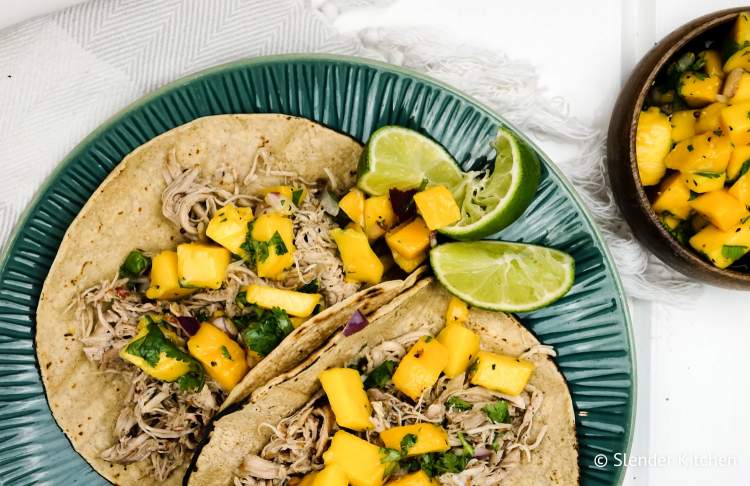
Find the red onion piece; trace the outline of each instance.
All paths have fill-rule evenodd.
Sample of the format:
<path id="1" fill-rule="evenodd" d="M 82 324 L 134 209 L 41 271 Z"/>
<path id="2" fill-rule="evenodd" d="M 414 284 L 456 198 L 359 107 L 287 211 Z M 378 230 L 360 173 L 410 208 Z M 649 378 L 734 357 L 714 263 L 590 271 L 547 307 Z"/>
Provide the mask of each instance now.
<path id="1" fill-rule="evenodd" d="M 199 321 L 195 318 L 190 316 L 177 316 L 177 319 L 181 327 L 189 336 L 193 336 L 198 332 L 200 325 Z"/>
<path id="2" fill-rule="evenodd" d="M 366 327 L 369 323 L 366 317 L 357 309 L 352 315 L 342 331 L 345 336 L 350 336 L 360 331 Z"/>
<path id="3" fill-rule="evenodd" d="M 479 459 L 485 459 L 491 456 L 493 451 L 483 446 L 479 446 L 475 448 L 474 456 L 472 457 Z"/>
<path id="4" fill-rule="evenodd" d="M 389 191 L 389 196 L 392 208 L 397 217 L 399 222 L 403 222 L 416 216 L 416 206 L 413 201 L 413 197 L 417 191 L 413 189 L 404 191 L 395 188 L 391 188 Z"/>
<path id="5" fill-rule="evenodd" d="M 235 337 L 238 331 L 231 319 L 223 317 L 218 317 L 211 322 L 214 326 L 221 330 L 226 334 L 231 337 Z"/>

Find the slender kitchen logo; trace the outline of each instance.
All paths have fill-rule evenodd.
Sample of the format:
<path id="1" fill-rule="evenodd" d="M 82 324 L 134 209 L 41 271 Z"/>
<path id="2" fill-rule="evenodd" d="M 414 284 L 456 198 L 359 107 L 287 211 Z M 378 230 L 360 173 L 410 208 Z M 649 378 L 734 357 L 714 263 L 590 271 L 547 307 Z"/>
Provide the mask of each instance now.
<path id="1" fill-rule="evenodd" d="M 618 467 L 669 467 L 673 466 L 677 467 L 694 468 L 712 468 L 733 467 L 737 465 L 737 458 L 733 455 L 724 455 L 689 453 L 684 453 L 677 455 L 660 455 L 656 454 L 644 455 L 632 455 L 625 453 L 616 453 L 611 456 L 604 454 L 597 454 L 593 459 L 593 465 L 597 468 L 602 469 L 609 466 Z"/>

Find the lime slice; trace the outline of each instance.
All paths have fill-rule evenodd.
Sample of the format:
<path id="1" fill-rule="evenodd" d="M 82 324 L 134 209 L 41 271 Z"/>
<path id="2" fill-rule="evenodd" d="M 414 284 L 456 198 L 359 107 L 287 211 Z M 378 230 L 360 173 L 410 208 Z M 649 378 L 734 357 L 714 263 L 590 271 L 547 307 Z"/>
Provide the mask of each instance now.
<path id="1" fill-rule="evenodd" d="M 510 312 L 528 312 L 548 305 L 567 293 L 574 281 L 574 261 L 571 256 L 561 251 L 534 245 L 493 241 L 447 243 L 433 248 L 430 253 L 431 266 L 439 281 L 453 294 L 472 305 L 482 308 Z"/>
<path id="2" fill-rule="evenodd" d="M 464 175 L 451 155 L 439 144 L 415 131 L 397 126 L 385 126 L 374 132 L 370 137 L 364 149 L 358 168 L 358 187 L 370 195 L 386 195 L 391 187 L 402 190 L 415 189 L 421 186 L 425 180 L 431 185 L 444 185 L 450 189 L 461 187 Z"/>
<path id="3" fill-rule="evenodd" d="M 534 198 L 540 179 L 540 163 L 538 157 L 530 148 L 507 129 L 500 128 L 495 142 L 496 158 L 493 171 L 489 173 L 478 173 L 470 174 L 466 182 L 466 190 L 453 192 L 460 195 L 459 205 L 461 206 L 462 219 L 456 224 L 441 229 L 440 232 L 458 240 L 473 240 L 480 239 L 498 232 L 520 217 Z"/>

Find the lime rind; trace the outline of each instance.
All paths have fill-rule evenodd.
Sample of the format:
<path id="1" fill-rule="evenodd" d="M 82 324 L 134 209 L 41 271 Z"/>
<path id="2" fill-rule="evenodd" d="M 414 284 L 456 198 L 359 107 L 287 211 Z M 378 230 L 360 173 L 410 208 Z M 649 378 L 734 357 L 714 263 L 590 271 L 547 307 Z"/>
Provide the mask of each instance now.
<path id="1" fill-rule="evenodd" d="M 540 246 L 527 244 L 491 241 L 445 243 L 436 247 L 430 252 L 431 265 L 437 278 L 449 292 L 474 306 L 494 311 L 517 312 L 529 312 L 549 305 L 565 295 L 574 284 L 575 262 L 571 256 L 561 251 Z"/>
<path id="2" fill-rule="evenodd" d="M 495 143 L 497 155 L 492 173 L 472 174 L 466 180 L 462 198 L 458 201 L 462 211 L 462 220 L 455 224 L 439 231 L 444 234 L 458 240 L 480 239 L 498 232 L 518 219 L 532 202 L 539 184 L 541 173 L 541 166 L 538 156 L 508 129 L 500 128 Z"/>

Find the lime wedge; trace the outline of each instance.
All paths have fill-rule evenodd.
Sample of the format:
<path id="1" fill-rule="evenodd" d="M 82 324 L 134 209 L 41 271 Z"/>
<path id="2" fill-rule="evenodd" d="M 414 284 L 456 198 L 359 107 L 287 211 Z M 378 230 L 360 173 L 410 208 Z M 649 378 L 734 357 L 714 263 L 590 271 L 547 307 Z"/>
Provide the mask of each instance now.
<path id="1" fill-rule="evenodd" d="M 498 232 L 520 217 L 534 198 L 540 179 L 540 163 L 538 157 L 530 148 L 507 129 L 500 128 L 495 141 L 496 157 L 493 172 L 470 174 L 465 183 L 467 187 L 462 191 L 452 191 L 461 198 L 458 202 L 461 208 L 462 218 L 457 224 L 439 230 L 444 234 L 458 240 L 473 240 L 480 239 Z"/>
<path id="2" fill-rule="evenodd" d="M 387 195 L 390 188 L 405 190 L 419 188 L 425 180 L 431 185 L 444 185 L 450 189 L 461 187 L 464 175 L 456 162 L 446 150 L 436 142 L 413 130 L 396 126 L 385 126 L 375 131 L 368 140 L 359 163 L 357 184 L 360 189 L 371 195 Z"/>
<path id="3" fill-rule="evenodd" d="M 574 281 L 574 259 L 569 255 L 560 251 L 535 245 L 494 241 L 446 243 L 433 248 L 430 253 L 431 266 L 439 281 L 453 294 L 472 305 L 486 309 L 510 312 L 526 312 L 549 305 L 567 293 Z"/>

